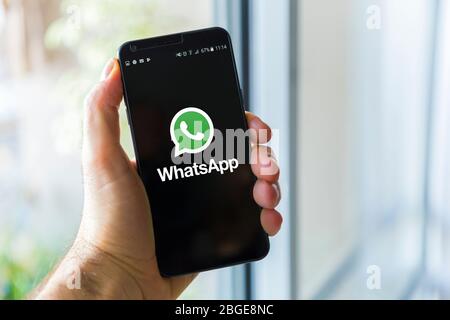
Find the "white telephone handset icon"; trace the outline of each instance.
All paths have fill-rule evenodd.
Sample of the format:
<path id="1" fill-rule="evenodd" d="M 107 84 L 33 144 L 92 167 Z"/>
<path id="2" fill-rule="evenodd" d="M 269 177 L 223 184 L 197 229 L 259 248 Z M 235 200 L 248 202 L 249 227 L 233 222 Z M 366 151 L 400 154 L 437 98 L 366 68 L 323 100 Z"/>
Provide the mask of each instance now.
<path id="1" fill-rule="evenodd" d="M 180 128 L 182 133 L 187 137 L 192 140 L 195 140 L 199 141 L 203 139 L 204 139 L 204 133 L 200 132 L 198 132 L 195 134 L 193 134 L 189 132 L 187 123 L 184 121 L 183 120 L 180 124 Z"/>

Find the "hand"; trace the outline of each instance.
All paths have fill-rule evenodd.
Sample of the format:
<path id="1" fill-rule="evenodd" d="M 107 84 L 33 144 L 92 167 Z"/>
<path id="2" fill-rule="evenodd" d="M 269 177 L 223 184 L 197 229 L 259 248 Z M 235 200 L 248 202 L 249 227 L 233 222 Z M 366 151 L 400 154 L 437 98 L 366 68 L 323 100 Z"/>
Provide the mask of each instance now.
<path id="1" fill-rule="evenodd" d="M 157 265 L 150 207 L 143 184 L 137 173 L 135 162 L 129 159 L 120 144 L 118 107 L 123 96 L 120 70 L 117 60 L 113 59 L 106 66 L 100 83 L 96 85 L 86 100 L 82 158 L 84 185 L 84 204 L 82 220 L 78 234 L 72 247 L 55 271 L 37 289 L 37 298 L 45 299 L 82 298 L 86 299 L 91 298 L 173 299 L 178 297 L 194 278 L 195 274 L 170 278 L 161 278 Z M 258 163 L 252 165 L 252 169 L 257 177 L 253 193 L 255 201 L 263 208 L 261 212 L 261 223 L 265 231 L 270 235 L 275 235 L 280 228 L 282 221 L 281 215 L 274 209 L 280 200 L 280 192 L 278 182 L 279 170 L 274 158 L 261 151 L 267 151 L 267 147 L 255 145 L 253 154 L 261 155 Z M 270 137 L 270 128 L 255 115 L 247 113 L 248 126 L 260 132 L 266 130 L 269 134 L 256 135 L 252 138 L 259 143 L 265 143 Z M 262 174 L 261 169 L 269 164 L 274 168 L 270 174 Z"/>

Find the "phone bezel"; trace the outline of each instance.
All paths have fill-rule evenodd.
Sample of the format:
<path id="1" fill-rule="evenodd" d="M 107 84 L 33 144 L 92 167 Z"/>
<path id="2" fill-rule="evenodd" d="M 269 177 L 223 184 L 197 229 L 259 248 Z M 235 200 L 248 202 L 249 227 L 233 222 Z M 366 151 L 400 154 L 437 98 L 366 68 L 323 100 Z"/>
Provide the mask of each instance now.
<path id="1" fill-rule="evenodd" d="M 130 45 L 137 43 L 143 48 L 142 51 L 149 50 L 159 47 L 179 45 L 184 42 L 185 37 L 189 35 L 206 32 L 221 32 L 226 34 L 227 42 L 231 55 L 235 82 L 239 97 L 242 121 L 244 130 L 248 130 L 248 125 L 246 119 L 245 109 L 242 91 L 240 84 L 231 38 L 231 37 L 227 30 L 220 27 L 213 27 L 211 28 L 201 29 L 155 37 L 128 41 L 122 44 L 118 50 L 119 63 L 121 71 L 122 83 L 127 116 L 132 138 L 134 151 L 135 151 L 138 174 L 142 177 L 142 170 L 136 143 L 135 131 L 133 128 L 133 122 L 132 109 L 129 104 L 127 94 L 127 89 L 124 74 L 125 65 L 124 64 L 127 59 L 127 55 L 131 54 L 132 55 L 139 51 L 133 52 L 129 52 Z M 220 268 L 232 266 L 259 260 L 263 259 L 270 252 L 270 244 L 268 236 L 265 239 L 265 249 L 262 255 L 242 261 L 235 262 L 214 267 L 195 270 L 195 272 L 200 272 L 212 270 Z M 178 273 L 174 274 L 168 273 L 160 269 L 160 273 L 165 277 L 183 275 Z M 173 42 L 173 39 L 180 38 L 183 40 L 180 42 Z M 171 40 L 164 44 L 165 38 L 170 39 Z M 254 177 L 254 181 L 256 182 L 256 177 Z"/>

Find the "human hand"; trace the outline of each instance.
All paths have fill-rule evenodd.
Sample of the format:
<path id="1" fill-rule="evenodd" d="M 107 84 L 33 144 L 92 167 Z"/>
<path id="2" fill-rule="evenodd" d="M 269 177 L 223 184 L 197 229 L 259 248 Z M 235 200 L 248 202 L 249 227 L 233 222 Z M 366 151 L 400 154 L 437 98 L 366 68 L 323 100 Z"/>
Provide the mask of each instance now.
<path id="1" fill-rule="evenodd" d="M 74 244 L 55 271 L 37 289 L 36 297 L 41 299 L 90 298 L 172 299 L 178 297 L 194 278 L 195 274 L 184 276 L 165 278 L 160 275 L 157 264 L 150 207 L 144 186 L 137 172 L 135 162 L 129 159 L 120 144 L 120 135 L 118 107 L 123 97 L 120 69 L 117 60 L 113 58 L 105 68 L 101 82 L 97 84 L 86 99 L 82 158 L 84 186 L 84 203 L 82 221 Z M 265 231 L 270 235 L 274 235 L 279 231 L 282 221 L 281 215 L 274 209 L 280 200 L 280 191 L 278 183 L 279 171 L 275 159 L 268 154 L 268 147 L 255 145 L 252 155 L 259 155 L 252 169 L 258 179 L 255 184 L 253 194 L 255 201 L 263 208 L 261 212 L 261 223 Z M 269 134 L 256 135 L 254 142 L 263 143 L 270 139 L 270 128 L 255 115 L 246 113 L 249 127 L 257 132 L 266 130 Z M 72 281 L 79 281 L 80 290 L 69 290 L 67 284 Z M 273 171 L 269 174 L 263 174 L 261 169 L 271 164 Z"/>

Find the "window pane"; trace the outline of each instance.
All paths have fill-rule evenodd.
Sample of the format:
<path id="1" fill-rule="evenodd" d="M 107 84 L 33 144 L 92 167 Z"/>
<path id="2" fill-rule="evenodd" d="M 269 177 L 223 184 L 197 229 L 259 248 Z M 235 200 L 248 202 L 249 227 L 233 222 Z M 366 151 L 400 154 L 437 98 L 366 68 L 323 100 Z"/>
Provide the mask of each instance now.
<path id="1" fill-rule="evenodd" d="M 196 0 L 184 1 L 168 0 L 134 1 L 132 5 L 128 2 L 116 0 L 88 1 L 37 1 L 15 0 L 0 3 L 0 143 L 0 298 L 21 298 L 51 268 L 73 239 L 80 220 L 82 205 L 82 188 L 80 163 L 81 123 L 83 99 L 91 86 L 98 80 L 100 72 L 107 59 L 115 55 L 119 45 L 127 40 L 211 26 L 213 22 L 213 0 Z M 199 277 L 184 295 L 189 298 L 227 298 L 231 290 L 219 283 L 230 277 L 230 270 L 207 273 Z M 121 112 L 122 142 L 128 154 L 133 157 L 130 133 L 122 107 Z"/>
<path id="2" fill-rule="evenodd" d="M 300 206 L 298 229 L 300 245 L 299 254 L 300 275 L 299 282 L 301 297 L 348 298 L 402 298 L 419 270 L 422 245 L 425 144 L 429 96 L 429 76 L 431 71 L 433 6 L 426 0 L 382 1 L 345 0 L 336 2 L 324 1 L 303 1 L 300 10 L 299 38 L 300 42 L 299 135 L 299 161 Z M 382 290 L 371 287 L 370 276 L 380 271 Z"/>

